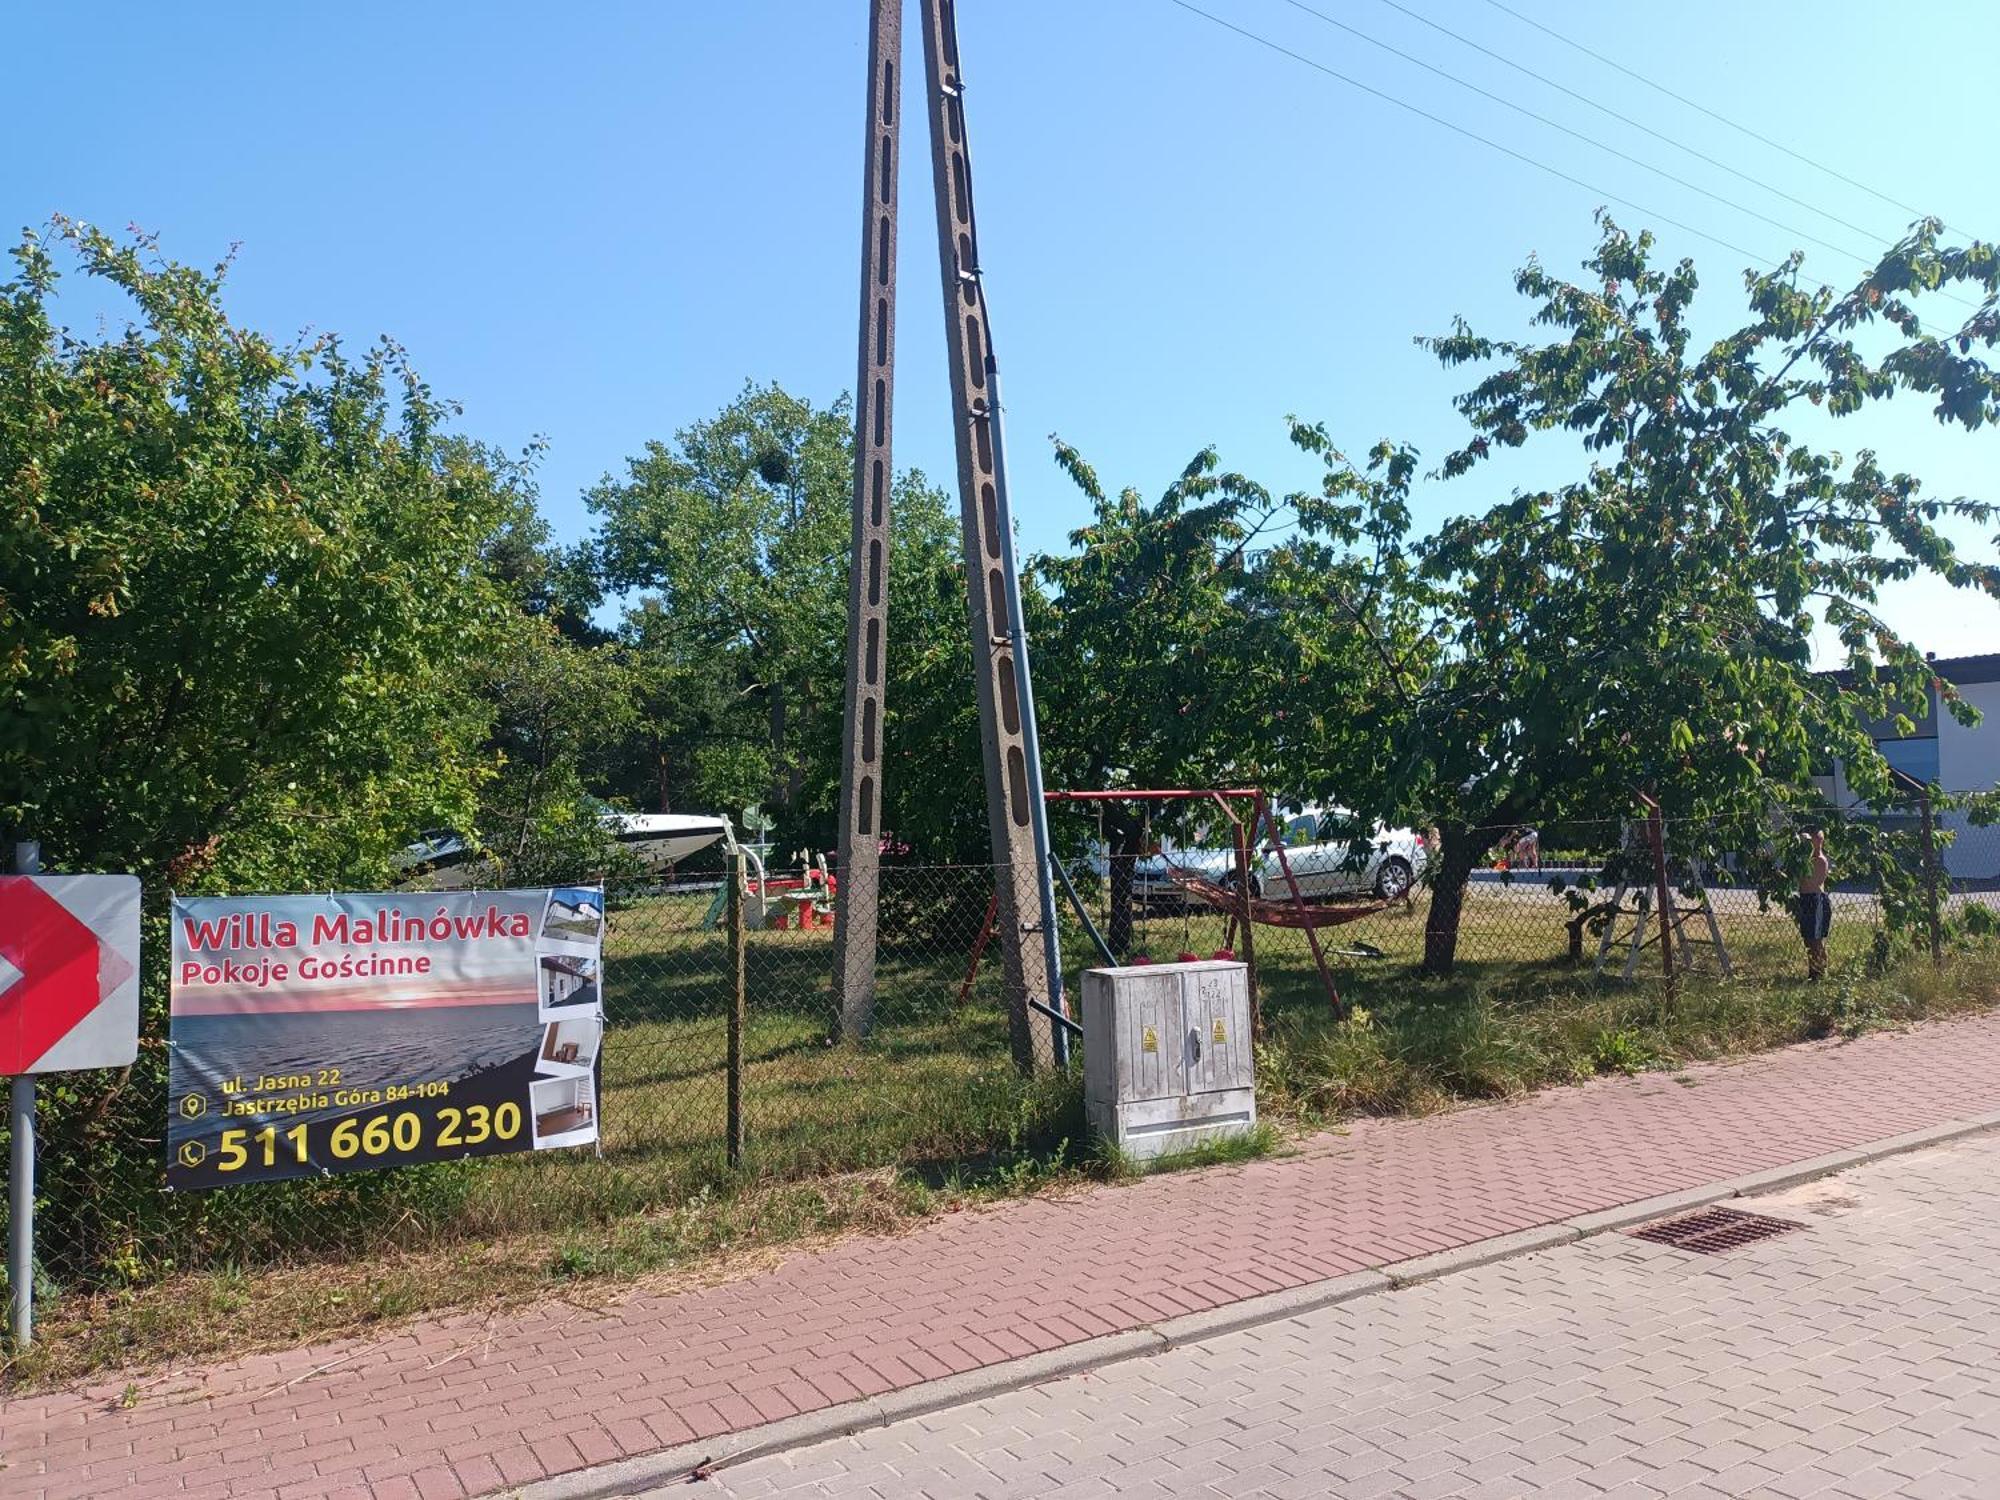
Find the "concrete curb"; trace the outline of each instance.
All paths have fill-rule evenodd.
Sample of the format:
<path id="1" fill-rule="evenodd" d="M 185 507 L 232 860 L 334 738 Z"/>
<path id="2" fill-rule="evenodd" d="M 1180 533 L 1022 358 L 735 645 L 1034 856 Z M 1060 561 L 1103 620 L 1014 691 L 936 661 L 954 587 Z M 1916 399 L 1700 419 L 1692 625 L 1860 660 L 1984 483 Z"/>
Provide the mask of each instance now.
<path id="1" fill-rule="evenodd" d="M 922 1415 L 1144 1355 L 1164 1352 L 1172 1346 L 1159 1325 L 1095 1338 L 739 1431 L 568 1474 L 505 1492 L 522 1500 L 610 1500 L 690 1478 L 695 1470 L 719 1468 Z"/>
<path id="2" fill-rule="evenodd" d="M 1581 1237 L 1581 1232 L 1569 1223 L 1558 1223 L 1492 1237 L 1445 1251 L 1390 1264 L 1382 1269 L 1389 1281 L 1397 1289 L 1521 1255 L 1572 1242 Z"/>
<path id="3" fill-rule="evenodd" d="M 697 1471 L 725 1467 L 1170 1349 L 1297 1316 L 1375 1293 L 1391 1291 L 1730 1199 L 1774 1192 L 1866 1164 L 2000 1128 L 2000 1111 L 1893 1137 L 1754 1174 L 1659 1196 L 1403 1261 L 1261 1296 L 796 1416 L 742 1431 L 552 1478 L 505 1492 L 519 1500 L 613 1500 L 691 1478 Z"/>
<path id="4" fill-rule="evenodd" d="M 1737 1178 L 1723 1185 L 1730 1190 L 1721 1196 L 1749 1196 L 1776 1191 L 1872 1162 L 2000 1128 L 2000 1110 L 1888 1138 L 1851 1149 Z"/>
<path id="5" fill-rule="evenodd" d="M 1370 1269 L 1311 1283 L 1185 1315 L 1152 1325 L 1170 1347 L 1177 1347 L 1299 1315 L 1392 1288 L 1391 1278 L 1379 1270 Z"/>
<path id="6" fill-rule="evenodd" d="M 1573 1217 L 1562 1222 L 1576 1230 L 1579 1238 L 1589 1237 L 1709 1205 L 1738 1195 L 1736 1187 L 1727 1181 L 1639 1200 L 1606 1210 Z"/>

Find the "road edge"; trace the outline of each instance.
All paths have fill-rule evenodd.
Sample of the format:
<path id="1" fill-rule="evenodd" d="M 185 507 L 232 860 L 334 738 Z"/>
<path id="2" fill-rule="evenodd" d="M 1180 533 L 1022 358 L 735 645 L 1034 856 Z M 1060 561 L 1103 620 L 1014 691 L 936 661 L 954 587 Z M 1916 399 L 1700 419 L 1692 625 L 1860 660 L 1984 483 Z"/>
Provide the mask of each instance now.
<path id="1" fill-rule="evenodd" d="M 617 1500 L 734 1465 L 1246 1329 L 1261 1326 L 1377 1293 L 1388 1292 L 1734 1198 L 1771 1193 L 1870 1163 L 2000 1128 L 2000 1110 L 1884 1139 L 1768 1170 L 1661 1195 L 1369 1269 L 1236 1302 L 741 1430 L 501 1491 L 514 1500 Z"/>

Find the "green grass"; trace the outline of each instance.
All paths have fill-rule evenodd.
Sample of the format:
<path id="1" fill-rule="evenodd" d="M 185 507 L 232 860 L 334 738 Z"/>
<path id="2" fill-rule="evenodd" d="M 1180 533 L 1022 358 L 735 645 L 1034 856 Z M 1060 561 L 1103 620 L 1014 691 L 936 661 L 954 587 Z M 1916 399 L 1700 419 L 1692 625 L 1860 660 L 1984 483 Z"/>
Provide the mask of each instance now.
<path id="1" fill-rule="evenodd" d="M 66 1379 L 97 1369 L 293 1342 L 432 1310 L 742 1271 L 780 1245 L 893 1228 L 959 1203 L 1129 1175 L 1130 1165 L 1086 1142 L 1075 1075 L 1022 1079 L 1011 1063 L 996 960 L 991 954 L 960 1001 L 981 888 L 929 909 L 935 938 L 884 945 L 874 1032 L 865 1047 L 835 1042 L 826 931 L 750 934 L 744 1088 L 748 1154 L 734 1170 L 723 1152 L 729 956 L 723 935 L 701 929 L 704 898 L 657 898 L 614 910 L 606 942 L 610 1031 L 604 1053 L 602 1149 L 529 1154 L 368 1176 L 369 1197 L 352 1197 L 353 1178 L 205 1193 L 172 1246 L 128 1246 L 113 1286 L 50 1288 L 38 1352 L 9 1369 L 16 1383 Z M 1833 934 L 1834 975 L 1809 986 L 1795 931 L 1783 913 L 1729 912 L 1725 922 L 1737 976 L 1691 975 L 1669 1005 L 1651 953 L 1632 984 L 1568 964 L 1567 908 L 1538 887 L 1477 884 L 1469 895 L 1457 972 L 1447 981 L 1418 978 L 1423 907 L 1389 910 L 1323 933 L 1329 948 L 1372 946 L 1383 958 L 1331 957 L 1346 1010 L 1330 1007 L 1302 933 L 1257 929 L 1264 1023 L 1259 1085 L 1266 1117 L 1294 1129 L 1364 1114 L 1415 1113 L 1544 1087 L 1970 1010 L 2000 994 L 2000 949 L 1974 946 L 1937 972 L 1926 962 L 1884 963 L 1873 927 L 1845 908 Z M 1139 936 L 1157 959 L 1223 946 L 1225 920 L 1203 912 L 1150 917 Z M 1272 1149 L 1269 1130 L 1164 1165 L 1200 1165 Z M 1094 956 L 1073 927 L 1064 933 L 1071 985 Z"/>
<path id="2" fill-rule="evenodd" d="M 1323 1007 L 1277 1006 L 1260 1053 L 1260 1091 L 1269 1109 L 1308 1125 L 1361 1114 L 1423 1113 L 1469 1099 L 1503 1098 L 1606 1074 L 1629 1073 L 1984 1009 L 2000 996 L 2000 951 L 1985 943 L 1954 953 L 1942 970 L 1915 956 L 1883 962 L 1875 929 L 1853 922 L 1836 928 L 1830 975 L 1817 985 L 1806 980 L 1795 936 L 1786 925 L 1746 922 L 1731 937 L 1734 978 L 1703 971 L 1684 977 L 1673 998 L 1649 963 L 1634 982 L 1599 978 L 1556 957 L 1499 968 L 1489 963 L 1464 964 L 1449 980 L 1422 979 L 1407 969 L 1371 969 L 1343 987 L 1351 1010 L 1338 1017 Z"/>
<path id="3" fill-rule="evenodd" d="M 1110 1141 L 1100 1139 L 1094 1146 L 1095 1158 L 1106 1181 L 1128 1182 L 1146 1176 L 1246 1161 L 1274 1153 L 1282 1143 L 1282 1134 L 1269 1120 L 1261 1120 L 1248 1130 L 1210 1139 L 1180 1151 L 1168 1152 L 1147 1160 L 1137 1159 Z"/>

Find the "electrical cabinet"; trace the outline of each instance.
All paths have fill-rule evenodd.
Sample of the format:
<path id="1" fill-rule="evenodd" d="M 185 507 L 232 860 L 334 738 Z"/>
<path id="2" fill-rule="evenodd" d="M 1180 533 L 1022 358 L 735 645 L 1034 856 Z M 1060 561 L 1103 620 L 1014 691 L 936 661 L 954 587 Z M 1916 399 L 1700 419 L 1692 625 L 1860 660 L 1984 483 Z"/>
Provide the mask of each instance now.
<path id="1" fill-rule="evenodd" d="M 1247 971 L 1242 963 L 1218 960 L 1086 970 L 1082 998 L 1087 1118 L 1095 1131 L 1135 1159 L 1144 1160 L 1189 1149 L 1209 1140 L 1250 1131 L 1257 1121 Z"/>

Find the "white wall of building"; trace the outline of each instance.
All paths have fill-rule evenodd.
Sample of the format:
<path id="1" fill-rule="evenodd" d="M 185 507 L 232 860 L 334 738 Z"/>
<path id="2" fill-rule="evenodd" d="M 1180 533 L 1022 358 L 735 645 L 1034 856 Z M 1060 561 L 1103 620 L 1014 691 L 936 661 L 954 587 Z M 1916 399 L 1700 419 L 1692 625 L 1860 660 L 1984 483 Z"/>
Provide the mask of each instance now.
<path id="1" fill-rule="evenodd" d="M 1990 790 L 2000 783 L 2000 682 L 1970 684 L 1960 689 L 1963 699 L 1983 715 L 1983 723 L 1971 729 L 1957 722 L 1948 711 L 1940 715 L 1938 724 L 1940 784 L 1948 791 Z"/>
<path id="2" fill-rule="evenodd" d="M 1962 698 L 1982 714 L 1982 722 L 1973 728 L 1959 724 L 1947 711 L 1939 716 L 1939 783 L 1946 791 L 1985 791 L 2000 785 L 2000 681 L 1961 685 Z M 1947 813 L 1940 822 L 1956 836 L 1945 854 L 1945 867 L 1953 878 L 1984 879 L 2000 876 L 2000 837 L 1991 829 L 1971 829 L 1963 813 Z"/>

